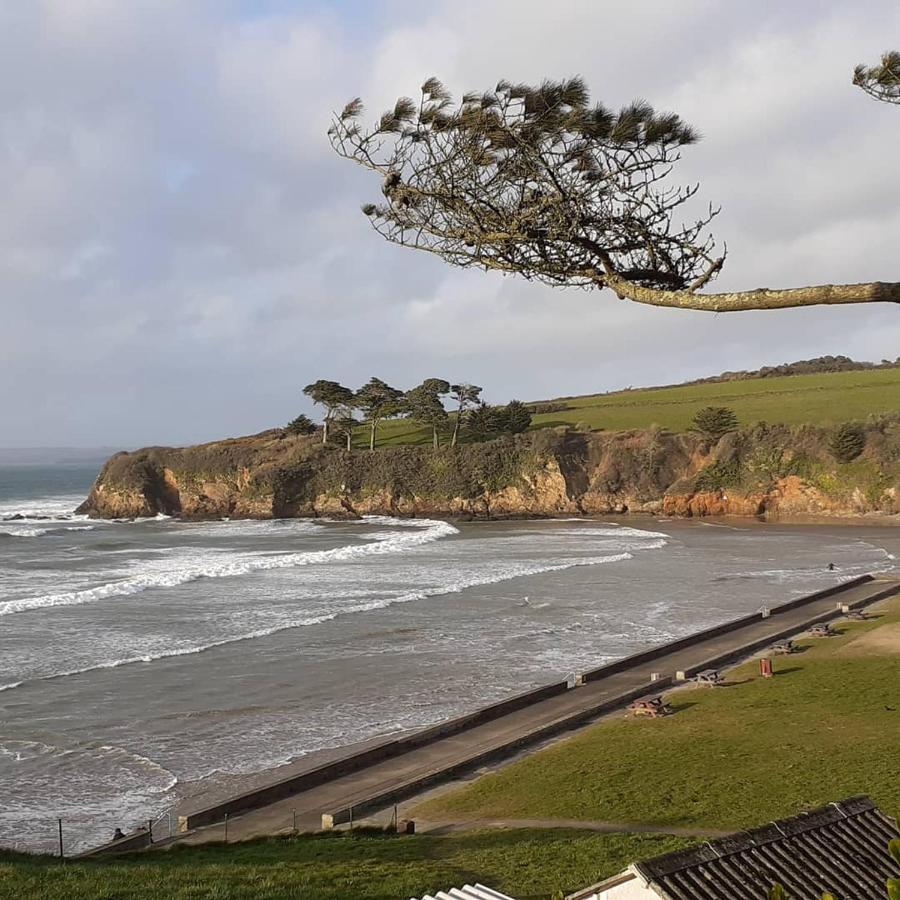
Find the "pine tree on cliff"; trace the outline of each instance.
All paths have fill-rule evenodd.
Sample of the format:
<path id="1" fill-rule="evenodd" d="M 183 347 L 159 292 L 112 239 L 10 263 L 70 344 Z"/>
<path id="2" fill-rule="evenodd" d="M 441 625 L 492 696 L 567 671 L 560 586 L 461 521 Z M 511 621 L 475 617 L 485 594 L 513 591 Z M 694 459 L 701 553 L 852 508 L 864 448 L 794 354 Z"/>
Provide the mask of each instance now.
<path id="1" fill-rule="evenodd" d="M 358 390 L 355 395 L 355 406 L 363 412 L 366 420 L 370 426 L 370 434 L 369 449 L 374 450 L 378 423 L 383 419 L 399 414 L 403 409 L 403 392 L 389 385 L 379 378 L 372 377 L 369 382 Z"/>
<path id="2" fill-rule="evenodd" d="M 308 435 L 313 434 L 316 430 L 316 426 L 305 414 L 300 414 L 285 426 L 285 432 L 290 435 Z"/>
<path id="3" fill-rule="evenodd" d="M 875 282 L 704 293 L 726 263 L 725 249 L 719 249 L 709 227 L 720 211 L 711 205 L 691 221 L 681 218 L 700 188 L 672 182 L 672 174 L 683 150 L 699 140 L 699 134 L 674 113 L 659 112 L 640 99 L 616 111 L 591 101 L 584 81 L 578 77 L 534 86 L 502 80 L 490 91 L 466 93 L 458 104 L 437 78 L 426 79 L 416 100 L 403 96 L 370 127 L 361 122 L 362 102 L 356 98 L 334 117 L 328 135 L 335 153 L 371 171 L 379 179 L 384 200 L 362 206 L 377 233 L 390 242 L 435 254 L 455 266 L 491 270 L 553 285 L 611 290 L 620 298 L 651 305 L 717 312 L 871 302 L 900 302 L 900 282 Z M 893 79 L 897 71 L 893 56 L 872 75 L 861 73 L 859 83 L 891 100 L 898 94 Z"/>
<path id="4" fill-rule="evenodd" d="M 354 395 L 352 390 L 343 386 L 336 382 L 320 379 L 304 388 L 303 393 L 307 396 L 317 405 L 322 405 L 325 409 L 323 424 L 323 445 L 328 439 L 329 425 L 340 408 L 353 405 Z"/>
<path id="5" fill-rule="evenodd" d="M 406 408 L 411 418 L 431 428 L 433 445 L 436 450 L 439 445 L 439 434 L 449 418 L 440 398 L 450 392 L 450 386 L 448 382 L 441 379 L 431 378 L 425 380 L 422 384 L 408 391 L 405 396 Z"/>
<path id="6" fill-rule="evenodd" d="M 457 403 L 457 411 L 451 439 L 451 446 L 456 446 L 461 427 L 468 410 L 477 404 L 483 387 L 465 383 L 450 385 L 451 399 Z"/>
<path id="7" fill-rule="evenodd" d="M 738 426 L 738 421 L 734 411 L 727 407 L 705 407 L 697 412 L 692 420 L 692 427 L 710 439 L 717 440 L 730 431 L 735 430 Z"/>
<path id="8" fill-rule="evenodd" d="M 501 424 L 502 430 L 515 434 L 522 433 L 528 430 L 531 424 L 532 418 L 531 413 L 526 405 L 520 401 L 516 400 L 511 400 L 501 411 Z"/>

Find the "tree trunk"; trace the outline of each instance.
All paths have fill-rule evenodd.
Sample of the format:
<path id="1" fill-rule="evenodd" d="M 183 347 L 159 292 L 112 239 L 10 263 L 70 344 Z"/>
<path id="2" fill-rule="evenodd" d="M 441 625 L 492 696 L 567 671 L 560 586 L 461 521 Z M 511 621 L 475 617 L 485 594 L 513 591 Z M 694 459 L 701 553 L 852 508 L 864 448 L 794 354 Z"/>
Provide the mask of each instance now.
<path id="1" fill-rule="evenodd" d="M 322 443 L 325 444 L 327 443 L 328 435 L 328 430 L 329 420 L 326 414 L 323 420 L 323 438 Z"/>
<path id="2" fill-rule="evenodd" d="M 458 436 L 460 429 L 463 411 L 462 403 L 460 403 L 453 429 L 451 441 L 451 447 L 455 447 L 457 444 Z"/>
<path id="3" fill-rule="evenodd" d="M 433 424 L 433 448 L 438 450 L 439 444 L 439 439 L 437 426 Z"/>
<path id="4" fill-rule="evenodd" d="M 900 303 L 900 283 L 877 282 L 841 285 L 829 284 L 777 290 L 765 288 L 747 291 L 704 294 L 681 290 L 667 291 L 645 287 L 626 280 L 615 274 L 605 273 L 602 277 L 603 282 L 621 298 L 657 306 L 719 312 L 772 309 L 822 305 L 880 302 Z"/>
<path id="5" fill-rule="evenodd" d="M 346 448 L 349 453 L 352 449 L 352 427 L 348 429 L 346 435 Z"/>
<path id="6" fill-rule="evenodd" d="M 370 451 L 374 451 L 375 447 L 375 443 L 376 429 L 377 422 L 374 418 L 371 423 L 369 447 Z"/>

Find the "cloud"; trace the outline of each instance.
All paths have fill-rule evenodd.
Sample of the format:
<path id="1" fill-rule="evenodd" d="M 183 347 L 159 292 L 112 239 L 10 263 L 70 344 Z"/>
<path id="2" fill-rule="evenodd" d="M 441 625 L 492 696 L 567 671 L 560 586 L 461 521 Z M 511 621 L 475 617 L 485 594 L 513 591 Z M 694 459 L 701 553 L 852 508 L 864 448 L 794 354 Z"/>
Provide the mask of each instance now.
<path id="1" fill-rule="evenodd" d="M 493 400 L 542 397 L 653 383 L 827 353 L 895 357 L 900 333 L 896 311 L 878 306 L 717 316 L 653 309 L 619 301 L 607 292 L 560 291 L 510 278 L 449 269 L 438 260 L 389 245 L 373 234 L 358 205 L 378 195 L 378 185 L 330 152 L 324 133 L 331 111 L 361 93 L 372 115 L 435 73 L 457 91 L 491 86 L 501 77 L 531 81 L 582 73 L 598 96 L 615 107 L 637 96 L 680 111 L 706 138 L 684 155 L 682 176 L 702 180 L 701 197 L 724 206 L 716 225 L 732 251 L 720 286 L 739 287 L 894 278 L 900 187 L 889 151 L 900 129 L 897 110 L 871 102 L 848 83 L 853 64 L 879 55 L 885 34 L 898 33 L 900 14 L 893 3 L 720 4 L 710 0 L 615 2 L 389 2 L 338 7 L 306 4 L 64 2 L 0 5 L 0 203 L 0 330 L 2 445 L 188 442 L 269 427 L 306 408 L 299 387 L 321 376 L 359 385 L 375 373 L 405 387 L 429 376 L 477 381 Z"/>

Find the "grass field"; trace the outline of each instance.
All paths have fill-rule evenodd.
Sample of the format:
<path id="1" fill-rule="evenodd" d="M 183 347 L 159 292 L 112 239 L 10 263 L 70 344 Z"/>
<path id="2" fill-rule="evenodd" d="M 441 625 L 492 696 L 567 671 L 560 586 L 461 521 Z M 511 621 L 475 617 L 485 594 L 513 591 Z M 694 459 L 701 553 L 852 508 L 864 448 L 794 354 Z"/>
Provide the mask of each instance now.
<path id="1" fill-rule="evenodd" d="M 694 413 L 704 406 L 728 406 L 734 410 L 741 424 L 757 422 L 796 424 L 810 423 L 824 425 L 865 418 L 871 414 L 900 411 L 900 367 L 835 373 L 800 375 L 738 381 L 635 390 L 565 399 L 570 408 L 564 411 L 536 416 L 532 427 L 544 427 L 567 424 L 612 431 L 647 428 L 653 425 L 676 431 L 688 430 Z M 378 445 L 431 443 L 431 433 L 406 418 L 384 422 L 380 427 Z M 366 444 L 366 432 L 361 428 L 355 440 L 361 446 Z"/>
<path id="2" fill-rule="evenodd" d="M 144 900 L 157 897 L 169 900 L 288 900 L 399 900 L 479 880 L 521 898 L 546 898 L 559 889 L 570 891 L 623 869 L 630 861 L 687 846 L 685 839 L 648 835 L 605 835 L 563 830 L 510 830 L 434 836 L 394 836 L 338 833 L 186 848 L 113 860 L 61 864 L 56 860 L 0 853 L 0 897 L 18 900 Z"/>
<path id="3" fill-rule="evenodd" d="M 900 782 L 897 757 L 900 735 L 900 600 L 894 600 L 881 617 L 862 623 L 841 623 L 841 637 L 800 642 L 804 652 L 775 659 L 776 678 L 761 679 L 753 662 L 731 672 L 726 687 L 675 691 L 670 697 L 677 715 L 657 720 L 617 717 L 454 791 L 439 796 L 412 811 L 415 818 L 456 821 L 479 817 L 509 818 L 560 817 L 735 829 L 794 814 L 800 809 L 866 792 L 890 814 L 900 813 Z"/>

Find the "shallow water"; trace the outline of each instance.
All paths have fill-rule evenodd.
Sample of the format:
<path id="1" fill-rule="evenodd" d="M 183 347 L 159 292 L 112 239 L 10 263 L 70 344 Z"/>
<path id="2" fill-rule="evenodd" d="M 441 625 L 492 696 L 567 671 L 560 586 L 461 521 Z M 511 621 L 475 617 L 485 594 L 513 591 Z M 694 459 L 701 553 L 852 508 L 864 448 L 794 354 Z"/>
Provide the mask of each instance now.
<path id="1" fill-rule="evenodd" d="M 664 520 L 515 522 L 456 525 L 438 521 L 374 518 L 355 523 L 301 521 L 185 523 L 164 519 L 129 522 L 93 522 L 71 516 L 96 469 L 45 472 L 0 469 L 0 519 L 22 513 L 27 519 L 0 523 L 0 844 L 38 849 L 53 847 L 57 817 L 63 817 L 69 848 L 86 847 L 167 810 L 185 794 L 238 774 L 271 768 L 307 753 L 437 721 L 538 684 L 861 573 L 895 565 L 882 540 L 891 529 L 679 522 Z"/>

